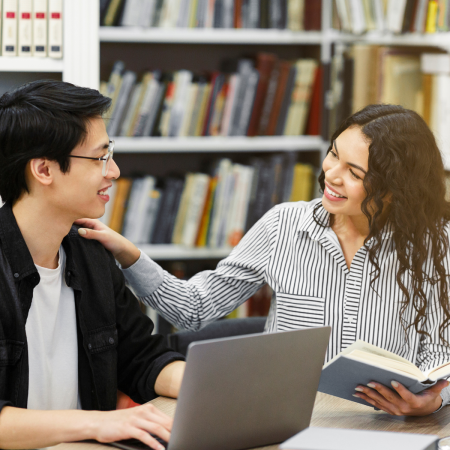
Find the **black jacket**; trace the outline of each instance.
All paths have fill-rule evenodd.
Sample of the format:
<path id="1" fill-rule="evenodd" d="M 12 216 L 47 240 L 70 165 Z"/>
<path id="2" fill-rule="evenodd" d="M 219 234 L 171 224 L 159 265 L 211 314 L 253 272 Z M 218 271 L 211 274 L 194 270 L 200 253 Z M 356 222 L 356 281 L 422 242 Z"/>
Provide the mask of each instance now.
<path id="1" fill-rule="evenodd" d="M 138 302 L 125 284 L 123 275 L 115 263 L 113 256 L 97 242 L 80 238 L 74 226 L 62 242 L 66 255 L 65 277 L 67 285 L 74 290 L 78 337 L 78 364 L 79 392 L 82 409 L 115 410 L 118 389 L 129 395 L 135 402 L 142 403 L 155 398 L 154 384 L 159 373 L 168 363 L 185 358 L 166 347 L 162 335 L 152 335 L 154 326 L 151 320 L 141 312 Z M 27 408 L 29 378 L 28 351 L 25 325 L 32 300 L 34 287 L 39 283 L 40 278 L 9 204 L 0 208 L 0 411 L 5 405 Z"/>

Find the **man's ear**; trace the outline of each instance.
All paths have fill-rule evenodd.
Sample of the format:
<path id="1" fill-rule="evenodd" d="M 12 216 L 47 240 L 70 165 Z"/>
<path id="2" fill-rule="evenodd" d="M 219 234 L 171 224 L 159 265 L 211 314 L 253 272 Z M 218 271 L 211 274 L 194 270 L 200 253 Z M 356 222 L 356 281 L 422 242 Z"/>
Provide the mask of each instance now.
<path id="1" fill-rule="evenodd" d="M 29 164 L 29 170 L 31 179 L 40 184 L 46 186 L 50 185 L 53 181 L 54 162 L 49 160 L 45 158 L 37 158 L 31 160 Z"/>

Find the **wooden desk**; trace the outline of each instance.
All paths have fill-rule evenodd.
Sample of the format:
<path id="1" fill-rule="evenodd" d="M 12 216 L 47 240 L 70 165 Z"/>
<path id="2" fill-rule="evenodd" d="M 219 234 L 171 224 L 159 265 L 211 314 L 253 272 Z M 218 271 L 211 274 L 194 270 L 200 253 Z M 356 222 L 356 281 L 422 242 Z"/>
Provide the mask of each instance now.
<path id="1" fill-rule="evenodd" d="M 440 412 L 424 417 L 402 417 L 392 416 L 380 411 L 376 411 L 372 408 L 361 405 L 324 394 L 318 393 L 316 399 L 311 425 L 317 427 L 342 428 L 375 430 L 430 434 L 435 434 L 441 437 L 450 436 L 450 406 L 444 407 Z M 105 450 L 105 446 L 100 444 L 74 443 L 72 444 L 61 444 L 53 448 L 57 450 Z M 160 397 L 151 402 L 171 417 L 175 414 L 176 400 Z M 278 450 L 278 444 L 259 448 L 258 450 Z"/>

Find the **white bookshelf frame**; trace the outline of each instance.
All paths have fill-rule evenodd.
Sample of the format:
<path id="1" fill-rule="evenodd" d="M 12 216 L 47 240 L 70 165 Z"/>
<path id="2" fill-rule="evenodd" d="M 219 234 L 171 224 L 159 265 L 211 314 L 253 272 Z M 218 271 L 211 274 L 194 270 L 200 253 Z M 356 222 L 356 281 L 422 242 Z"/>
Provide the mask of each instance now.
<path id="1" fill-rule="evenodd" d="M 99 37 L 101 42 L 130 43 L 170 43 L 193 44 L 233 44 L 248 45 L 254 44 L 277 45 L 283 44 L 288 45 L 319 45 L 324 41 L 324 36 L 322 32 L 295 32 L 288 30 L 262 29 L 225 29 L 203 28 L 199 29 L 191 28 L 148 28 L 126 27 L 100 27 Z"/>
<path id="2" fill-rule="evenodd" d="M 138 247 L 151 258 L 155 260 L 176 260 L 180 259 L 184 260 L 207 259 L 222 259 L 226 257 L 230 254 L 232 247 L 215 248 L 199 247 L 187 247 L 178 245 L 168 244 L 153 245 L 151 244 L 137 244 Z"/>
<path id="3" fill-rule="evenodd" d="M 318 136 L 269 136 L 265 137 L 177 137 L 173 138 L 163 137 L 137 137 L 133 138 L 121 137 L 117 137 L 113 138 L 115 142 L 114 153 L 195 153 L 208 152 L 212 153 L 217 152 L 263 152 L 286 151 L 319 151 L 323 149 L 323 140 Z"/>

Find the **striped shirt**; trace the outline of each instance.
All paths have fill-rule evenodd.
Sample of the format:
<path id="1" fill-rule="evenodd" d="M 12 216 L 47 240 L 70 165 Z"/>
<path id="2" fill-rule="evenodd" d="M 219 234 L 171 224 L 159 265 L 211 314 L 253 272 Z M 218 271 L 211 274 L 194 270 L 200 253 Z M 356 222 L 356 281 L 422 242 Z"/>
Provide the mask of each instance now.
<path id="1" fill-rule="evenodd" d="M 358 339 L 362 340 L 402 356 L 424 371 L 450 360 L 450 350 L 439 337 L 439 326 L 444 316 L 438 302 L 439 284 L 425 283 L 424 289 L 428 302 L 427 320 L 424 327 L 430 336 L 420 336 L 412 326 L 405 332 L 400 321 L 400 311 L 404 296 L 396 281 L 399 263 L 392 239 L 392 231 L 387 225 L 382 234 L 382 247 L 379 254 L 380 276 L 374 283 L 370 284 L 375 268 L 369 260 L 365 246 L 360 247 L 348 269 L 338 238 L 331 228 L 321 226 L 314 220 L 313 211 L 320 199 L 309 202 L 285 203 L 274 207 L 248 232 L 227 258 L 220 262 L 214 271 L 202 271 L 187 281 L 178 279 L 164 271 L 145 254 L 131 267 L 123 271 L 138 297 L 180 328 L 195 330 L 229 313 L 241 304 L 267 282 L 274 292 L 266 328 L 268 332 L 290 330 L 305 327 L 329 325 L 332 329 L 326 357 L 326 362 Z M 410 304 L 402 314 L 407 323 L 413 323 L 416 312 Z M 329 213 L 320 205 L 316 217 L 323 223 L 329 223 Z M 412 294 L 410 275 L 407 271 L 403 281 Z M 444 262 L 448 274 L 450 266 L 449 258 Z M 450 343 L 450 332 L 446 329 L 446 338 Z M 424 270 L 431 270 L 431 259 Z M 450 399 L 450 394 L 443 399 L 446 405 Z"/>

